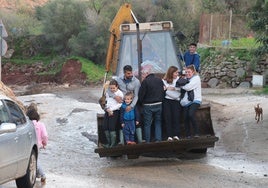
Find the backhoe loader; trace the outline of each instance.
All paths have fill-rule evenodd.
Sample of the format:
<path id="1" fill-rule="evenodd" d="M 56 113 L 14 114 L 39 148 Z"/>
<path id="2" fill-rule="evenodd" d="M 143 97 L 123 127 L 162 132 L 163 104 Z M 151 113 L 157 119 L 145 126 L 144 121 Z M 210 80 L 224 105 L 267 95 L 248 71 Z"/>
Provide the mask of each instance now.
<path id="1" fill-rule="evenodd" d="M 121 6 L 110 27 L 110 39 L 107 51 L 106 64 L 106 72 L 112 72 L 114 77 L 123 76 L 123 67 L 126 65 L 132 65 L 134 75 L 141 80 L 141 70 L 148 67 L 153 70 L 153 73 L 163 76 L 170 66 L 177 66 L 180 72 L 184 67 L 177 55 L 178 51 L 175 42 L 173 31 L 173 23 L 169 21 L 139 23 L 132 11 L 130 4 L 125 4 Z M 209 104 L 202 104 L 196 114 L 196 118 L 200 127 L 200 137 L 196 138 L 188 139 L 185 138 L 185 132 L 183 122 L 181 124 L 182 140 L 169 142 L 168 141 L 134 144 L 136 145 L 124 145 L 108 148 L 102 147 L 107 141 L 103 129 L 103 125 L 104 113 L 97 114 L 98 141 L 98 145 L 95 151 L 101 157 L 109 157 L 126 155 L 129 158 L 137 158 L 141 155 L 144 155 L 179 154 L 183 152 L 194 151 L 205 153 L 209 147 L 214 147 L 215 143 L 218 139 L 215 135 L 212 124 Z M 165 132 L 163 127 L 163 140 L 166 140 Z M 106 79 L 107 73 L 105 76 L 105 81 Z"/>

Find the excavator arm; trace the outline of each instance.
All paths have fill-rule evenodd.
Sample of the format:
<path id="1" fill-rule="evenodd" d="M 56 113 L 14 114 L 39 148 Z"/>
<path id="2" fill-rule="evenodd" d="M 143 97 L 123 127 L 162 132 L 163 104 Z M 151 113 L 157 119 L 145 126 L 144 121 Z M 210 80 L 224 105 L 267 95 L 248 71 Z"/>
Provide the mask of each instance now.
<path id="1" fill-rule="evenodd" d="M 109 30 L 110 32 L 110 38 L 108 47 L 107 51 L 106 60 L 106 72 L 113 71 L 111 72 L 115 73 L 117 65 L 118 53 L 120 45 L 120 26 L 121 24 L 130 23 L 135 23 L 135 19 L 131 10 L 131 5 L 127 3 L 125 3 L 125 4 L 121 6 L 116 15 L 111 25 Z"/>

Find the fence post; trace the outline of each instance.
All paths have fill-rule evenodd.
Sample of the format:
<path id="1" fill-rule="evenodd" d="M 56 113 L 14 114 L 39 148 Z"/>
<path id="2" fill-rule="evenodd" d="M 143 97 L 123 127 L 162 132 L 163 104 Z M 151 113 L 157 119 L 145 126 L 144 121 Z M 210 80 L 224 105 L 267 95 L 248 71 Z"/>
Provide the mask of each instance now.
<path id="1" fill-rule="evenodd" d="M 229 38 L 228 36 L 229 40 L 228 38 L 229 42 L 231 42 L 231 38 L 232 28 L 232 9 L 230 9 L 230 13 L 229 24 Z M 229 45 L 228 46 L 229 48 Z"/>

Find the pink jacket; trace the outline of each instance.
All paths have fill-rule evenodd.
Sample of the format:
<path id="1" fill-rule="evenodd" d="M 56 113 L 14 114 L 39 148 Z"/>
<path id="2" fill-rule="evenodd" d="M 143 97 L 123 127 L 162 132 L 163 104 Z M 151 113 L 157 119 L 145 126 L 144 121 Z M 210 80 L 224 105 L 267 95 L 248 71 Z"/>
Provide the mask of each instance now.
<path id="1" fill-rule="evenodd" d="M 45 126 L 42 122 L 34 120 L 33 121 L 33 125 L 34 123 L 37 138 L 38 142 L 38 146 L 39 148 L 43 148 L 47 145 L 48 137 L 47 131 Z"/>

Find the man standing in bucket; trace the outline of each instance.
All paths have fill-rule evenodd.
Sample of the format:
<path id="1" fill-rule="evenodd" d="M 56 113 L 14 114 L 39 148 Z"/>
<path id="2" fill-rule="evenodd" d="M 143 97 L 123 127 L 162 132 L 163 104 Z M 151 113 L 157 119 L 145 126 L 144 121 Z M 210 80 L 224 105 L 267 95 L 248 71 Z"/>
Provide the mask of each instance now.
<path id="1" fill-rule="evenodd" d="M 156 142 L 162 141 L 162 102 L 164 98 L 164 85 L 161 79 L 151 72 L 151 68 L 146 69 L 142 70 L 142 77 L 144 78 L 141 84 L 141 86 L 139 92 L 139 101 L 143 106 L 143 116 L 144 134 L 146 142 L 151 142 L 151 130 L 152 122 L 154 122 L 154 129 L 155 131 L 154 138 Z"/>
<path id="2" fill-rule="evenodd" d="M 125 65 L 123 68 L 124 75 L 122 77 L 118 77 L 117 80 L 120 90 L 122 91 L 124 95 L 128 92 L 132 92 L 134 96 L 131 105 L 129 105 L 126 109 L 126 111 L 129 111 L 135 107 L 137 103 L 138 99 L 138 94 L 140 87 L 140 81 L 134 76 L 133 75 L 133 70 L 131 66 L 129 65 Z M 140 143 L 142 142 L 142 131 L 140 125 L 138 125 L 137 127 L 136 125 L 136 130 L 137 142 Z M 119 135 L 120 139 L 120 143 L 118 143 L 124 145 L 124 138 L 122 129 L 120 127 Z M 115 98 L 116 100 L 122 102 L 123 100 L 122 98 L 116 97 Z"/>

